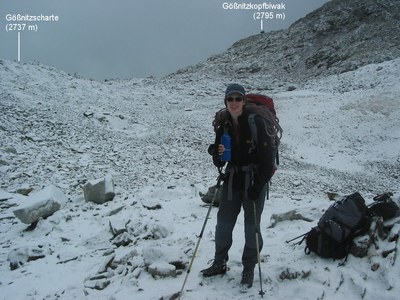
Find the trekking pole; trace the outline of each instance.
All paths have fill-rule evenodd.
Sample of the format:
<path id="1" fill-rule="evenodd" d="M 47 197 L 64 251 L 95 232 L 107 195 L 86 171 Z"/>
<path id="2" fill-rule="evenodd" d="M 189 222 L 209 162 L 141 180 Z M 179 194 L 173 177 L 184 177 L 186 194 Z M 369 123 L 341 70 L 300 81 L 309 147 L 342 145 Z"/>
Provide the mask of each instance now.
<path id="1" fill-rule="evenodd" d="M 222 176 L 221 170 L 219 169 L 220 174 L 217 180 L 217 184 L 215 190 L 213 198 L 209 206 L 206 217 L 203 224 L 201 231 L 198 237 L 198 240 L 196 245 L 189 265 L 183 284 L 179 293 L 179 295 L 178 300 L 181 298 L 185 285 L 192 267 L 193 262 L 195 258 L 197 251 L 199 247 L 200 241 L 203 235 L 209 216 L 212 208 L 216 199 L 217 194 L 221 184 Z"/>
<path id="2" fill-rule="evenodd" d="M 260 286 L 260 290 L 259 295 L 260 295 L 262 299 L 265 292 L 263 291 L 262 282 L 261 263 L 260 254 L 259 239 L 259 235 L 260 227 L 257 218 L 256 204 L 254 200 L 253 202 L 254 214 L 255 227 L 256 241 L 257 255 L 259 274 Z"/>
<path id="3" fill-rule="evenodd" d="M 306 233 L 304 234 L 303 234 L 294 238 L 290 240 L 284 241 L 287 243 L 289 243 L 298 239 L 305 236 L 306 235 L 308 234 Z"/>

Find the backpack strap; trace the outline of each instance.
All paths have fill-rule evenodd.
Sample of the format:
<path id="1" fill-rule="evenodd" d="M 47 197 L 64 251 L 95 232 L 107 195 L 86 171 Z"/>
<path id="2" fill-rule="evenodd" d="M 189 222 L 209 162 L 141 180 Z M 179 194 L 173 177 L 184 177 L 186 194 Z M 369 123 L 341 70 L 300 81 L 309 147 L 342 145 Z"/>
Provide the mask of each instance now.
<path id="1" fill-rule="evenodd" d="M 216 112 L 212 125 L 214 128 L 214 132 L 218 132 L 217 131 L 221 126 L 225 126 L 229 121 L 228 120 L 228 112 L 226 108 L 222 108 L 222 109 L 217 112 Z"/>
<path id="2" fill-rule="evenodd" d="M 240 171 L 244 172 L 245 174 L 245 190 L 246 192 L 254 180 L 254 172 L 255 166 L 252 164 L 240 167 L 232 165 L 229 166 L 229 172 L 228 170 L 229 175 L 228 182 L 228 194 L 227 199 L 228 201 L 232 201 L 233 197 L 233 178 L 235 174 L 236 173 Z"/>
<path id="3" fill-rule="evenodd" d="M 258 141 L 258 133 L 256 124 L 255 119 L 256 114 L 252 113 L 253 114 L 249 114 L 248 118 L 248 122 L 250 129 L 252 137 L 252 146 L 251 151 L 254 150 Z"/>

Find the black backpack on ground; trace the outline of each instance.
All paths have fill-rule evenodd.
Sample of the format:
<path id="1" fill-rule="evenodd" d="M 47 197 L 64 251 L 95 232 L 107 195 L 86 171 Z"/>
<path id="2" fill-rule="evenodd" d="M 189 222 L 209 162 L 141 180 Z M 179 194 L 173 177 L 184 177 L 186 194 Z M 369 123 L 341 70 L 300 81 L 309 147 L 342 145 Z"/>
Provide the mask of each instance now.
<path id="1" fill-rule="evenodd" d="M 362 196 L 357 192 L 336 201 L 327 209 L 318 222 L 317 226 L 313 227 L 309 232 L 305 234 L 303 239 L 299 244 L 306 240 L 305 254 L 309 254 L 313 252 L 321 257 L 326 258 L 341 259 L 346 258 L 352 245 L 354 237 L 366 233 L 370 227 L 372 219 L 369 211 Z"/>

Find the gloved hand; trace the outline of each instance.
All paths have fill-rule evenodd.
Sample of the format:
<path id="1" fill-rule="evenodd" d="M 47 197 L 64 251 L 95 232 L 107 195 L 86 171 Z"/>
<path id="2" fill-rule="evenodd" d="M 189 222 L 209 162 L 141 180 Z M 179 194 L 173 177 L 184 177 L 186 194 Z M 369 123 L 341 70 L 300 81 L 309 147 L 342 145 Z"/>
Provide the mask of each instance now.
<path id="1" fill-rule="evenodd" d="M 255 201 L 259 199 L 261 189 L 255 184 L 251 186 L 250 186 L 247 191 L 247 196 L 250 200 Z"/>
<path id="2" fill-rule="evenodd" d="M 209 154 L 213 157 L 213 162 L 216 167 L 221 168 L 225 166 L 225 162 L 220 160 L 220 156 L 218 152 L 218 148 L 217 145 L 213 144 L 211 144 L 210 146 L 209 144 L 208 150 L 207 150 Z"/>
<path id="3" fill-rule="evenodd" d="M 217 146 L 214 144 L 210 144 L 207 151 L 208 151 L 208 153 L 212 156 L 218 155 Z"/>

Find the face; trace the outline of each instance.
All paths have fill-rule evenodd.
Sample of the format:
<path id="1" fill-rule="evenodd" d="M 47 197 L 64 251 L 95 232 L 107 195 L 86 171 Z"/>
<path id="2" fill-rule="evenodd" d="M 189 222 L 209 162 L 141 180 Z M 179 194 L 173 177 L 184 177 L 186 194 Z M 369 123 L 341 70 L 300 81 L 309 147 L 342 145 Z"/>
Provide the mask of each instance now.
<path id="1" fill-rule="evenodd" d="M 244 103 L 245 105 L 244 98 L 241 94 L 237 93 L 232 93 L 231 95 L 230 93 L 226 99 L 226 105 L 229 112 L 232 116 L 233 117 L 237 117 L 241 115 L 243 111 Z"/>

